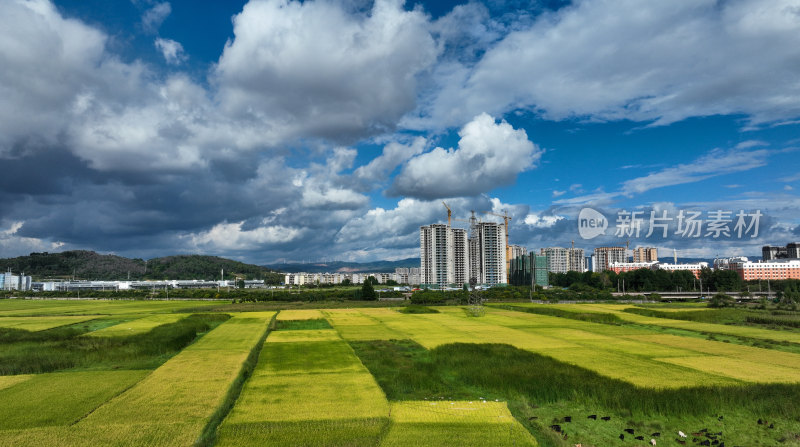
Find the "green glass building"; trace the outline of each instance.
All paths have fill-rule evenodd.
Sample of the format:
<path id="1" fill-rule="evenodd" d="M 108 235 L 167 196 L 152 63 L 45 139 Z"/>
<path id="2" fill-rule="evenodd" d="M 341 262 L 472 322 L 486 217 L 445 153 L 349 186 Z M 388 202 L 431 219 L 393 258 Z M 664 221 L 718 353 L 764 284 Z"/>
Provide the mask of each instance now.
<path id="1" fill-rule="evenodd" d="M 549 280 L 547 266 L 547 256 L 541 255 L 537 255 L 532 253 L 525 256 L 518 257 L 511 260 L 510 271 L 510 280 L 511 284 L 520 286 L 527 285 L 531 285 L 533 279 L 533 284 L 543 287 L 549 286 Z"/>

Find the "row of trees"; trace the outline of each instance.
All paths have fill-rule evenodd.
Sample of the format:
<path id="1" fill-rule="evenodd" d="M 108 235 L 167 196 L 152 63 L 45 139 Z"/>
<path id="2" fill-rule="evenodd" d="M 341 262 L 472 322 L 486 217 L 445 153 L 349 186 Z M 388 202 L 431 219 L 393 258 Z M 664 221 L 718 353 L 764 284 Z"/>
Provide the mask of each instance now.
<path id="1" fill-rule="evenodd" d="M 584 272 L 550 273 L 550 285 L 578 290 L 596 289 L 601 290 L 622 290 L 634 292 L 657 291 L 701 291 L 701 284 L 703 290 L 724 291 L 743 291 L 744 283 L 736 272 L 728 270 L 719 270 L 703 269 L 698 280 L 691 271 L 678 271 L 654 270 L 643 268 L 628 272 L 616 273 L 612 271 L 596 272 Z"/>

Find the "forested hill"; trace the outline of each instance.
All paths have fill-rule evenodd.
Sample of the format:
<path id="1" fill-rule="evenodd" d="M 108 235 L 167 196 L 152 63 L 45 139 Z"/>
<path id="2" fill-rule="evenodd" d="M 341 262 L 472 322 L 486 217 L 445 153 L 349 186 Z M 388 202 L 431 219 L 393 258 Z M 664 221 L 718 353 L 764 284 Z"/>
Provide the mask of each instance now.
<path id="1" fill-rule="evenodd" d="M 14 258 L 0 259 L 0 271 L 4 272 L 10 269 L 17 274 L 24 272 L 36 279 L 55 278 L 72 278 L 90 280 L 117 280 L 136 279 L 219 279 L 221 270 L 225 271 L 225 279 L 233 279 L 237 277 L 249 279 L 264 279 L 272 283 L 281 282 L 284 276 L 268 268 L 213 256 L 193 255 L 181 255 L 150 259 L 146 261 L 141 259 L 131 259 L 114 255 L 105 255 L 90 251 L 78 251 L 55 253 L 32 253 L 28 256 Z"/>

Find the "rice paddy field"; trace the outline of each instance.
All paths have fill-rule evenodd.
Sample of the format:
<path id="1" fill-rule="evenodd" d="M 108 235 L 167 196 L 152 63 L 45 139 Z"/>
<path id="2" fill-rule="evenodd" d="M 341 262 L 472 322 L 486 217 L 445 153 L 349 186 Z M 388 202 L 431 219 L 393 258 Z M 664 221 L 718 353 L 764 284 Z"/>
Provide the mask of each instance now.
<path id="1" fill-rule="evenodd" d="M 800 342 L 800 330 L 700 322 L 627 313 L 628 304 L 554 304 L 507 303 L 488 306 L 482 316 L 474 316 L 461 307 L 451 306 L 402 312 L 400 308 L 291 309 L 272 312 L 236 312 L 230 303 L 218 312 L 219 303 L 175 301 L 87 301 L 0 300 L 0 446 L 64 445 L 269 446 L 599 446 L 686 445 L 800 445 L 800 355 L 785 346 Z M 688 309 L 649 305 L 668 313 Z M 718 341 L 712 335 L 740 337 Z M 716 312 L 695 306 L 691 312 Z M 745 340 L 760 340 L 756 347 Z"/>

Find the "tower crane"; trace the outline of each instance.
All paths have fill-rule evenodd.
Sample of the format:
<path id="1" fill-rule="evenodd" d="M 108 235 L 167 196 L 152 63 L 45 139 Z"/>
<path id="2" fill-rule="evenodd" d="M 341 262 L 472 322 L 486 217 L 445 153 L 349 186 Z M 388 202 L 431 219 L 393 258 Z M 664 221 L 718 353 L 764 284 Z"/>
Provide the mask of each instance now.
<path id="1" fill-rule="evenodd" d="M 445 203 L 447 202 L 442 201 L 443 204 L 447 210 L 447 214 L 448 222 L 447 224 L 449 228 L 451 224 L 451 217 L 452 213 L 451 208 Z"/>

